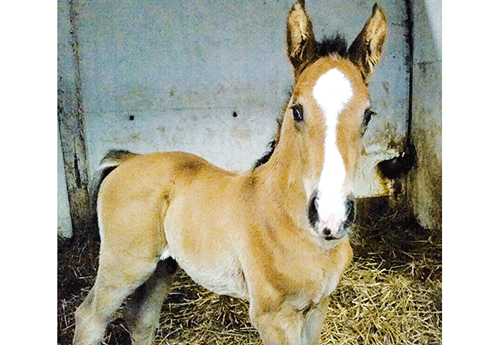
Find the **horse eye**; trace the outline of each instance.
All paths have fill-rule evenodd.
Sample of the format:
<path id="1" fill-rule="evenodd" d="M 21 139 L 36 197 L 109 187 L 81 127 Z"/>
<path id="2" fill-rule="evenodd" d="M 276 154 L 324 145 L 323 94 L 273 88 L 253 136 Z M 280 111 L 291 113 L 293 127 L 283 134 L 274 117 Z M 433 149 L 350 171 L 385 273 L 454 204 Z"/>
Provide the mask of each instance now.
<path id="1" fill-rule="evenodd" d="M 373 109 L 367 108 L 364 113 L 363 124 L 362 122 L 362 127 L 366 127 L 371 119 L 372 115 L 373 116 L 377 114 L 372 110 Z"/>
<path id="2" fill-rule="evenodd" d="M 303 109 L 301 105 L 299 104 L 292 106 L 292 112 L 294 120 L 294 121 L 298 122 L 302 122 L 304 120 L 303 115 Z"/>

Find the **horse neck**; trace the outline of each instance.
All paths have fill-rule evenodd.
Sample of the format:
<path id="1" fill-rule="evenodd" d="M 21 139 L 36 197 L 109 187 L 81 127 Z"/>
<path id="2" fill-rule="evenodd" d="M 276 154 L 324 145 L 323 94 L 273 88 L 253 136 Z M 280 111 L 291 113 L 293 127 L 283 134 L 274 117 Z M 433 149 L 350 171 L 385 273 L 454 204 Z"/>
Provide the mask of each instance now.
<path id="1" fill-rule="evenodd" d="M 278 147 L 269 160 L 264 165 L 260 166 L 252 172 L 252 178 L 257 182 L 255 186 L 259 201 L 271 207 L 281 214 L 294 218 L 300 213 L 305 211 L 307 207 L 307 198 L 305 188 L 306 172 L 298 154 L 289 154 L 286 150 L 282 150 Z"/>

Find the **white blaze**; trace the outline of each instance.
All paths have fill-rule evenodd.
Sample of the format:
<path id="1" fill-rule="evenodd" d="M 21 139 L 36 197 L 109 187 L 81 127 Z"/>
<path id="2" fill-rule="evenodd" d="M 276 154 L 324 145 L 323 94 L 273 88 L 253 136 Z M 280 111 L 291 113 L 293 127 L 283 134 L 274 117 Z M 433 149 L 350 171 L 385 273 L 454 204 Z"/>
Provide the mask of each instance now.
<path id="1" fill-rule="evenodd" d="M 345 203 L 345 196 L 342 189 L 345 178 L 345 168 L 343 160 L 337 146 L 337 129 L 338 117 L 353 96 L 353 91 L 350 82 L 344 74 L 335 68 L 329 70 L 318 79 L 313 89 L 313 96 L 320 107 L 325 117 L 326 129 L 324 157 L 323 169 L 320 178 L 318 189 L 318 198 L 317 205 L 319 217 L 319 227 L 320 231 L 326 227 L 330 229 L 334 235 L 339 229 L 340 224 L 344 220 L 346 212 Z"/>

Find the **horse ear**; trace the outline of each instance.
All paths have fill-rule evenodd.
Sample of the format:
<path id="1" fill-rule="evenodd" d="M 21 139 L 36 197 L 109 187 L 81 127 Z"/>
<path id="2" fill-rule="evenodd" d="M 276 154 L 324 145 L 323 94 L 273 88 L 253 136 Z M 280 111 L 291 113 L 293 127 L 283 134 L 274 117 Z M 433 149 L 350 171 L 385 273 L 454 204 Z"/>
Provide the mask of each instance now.
<path id="1" fill-rule="evenodd" d="M 348 55 L 352 62 L 359 66 L 361 70 L 364 79 L 366 80 L 372 72 L 375 66 L 379 61 L 382 54 L 382 49 L 386 36 L 387 26 L 385 14 L 379 6 L 376 3 L 373 7 L 371 16 L 348 50 Z"/>
<path id="2" fill-rule="evenodd" d="M 296 77 L 303 69 L 314 57 L 314 47 L 315 41 L 312 24 L 306 13 L 305 8 L 304 0 L 298 2 L 292 7 L 287 20 L 287 49 L 289 58 L 295 70 Z"/>

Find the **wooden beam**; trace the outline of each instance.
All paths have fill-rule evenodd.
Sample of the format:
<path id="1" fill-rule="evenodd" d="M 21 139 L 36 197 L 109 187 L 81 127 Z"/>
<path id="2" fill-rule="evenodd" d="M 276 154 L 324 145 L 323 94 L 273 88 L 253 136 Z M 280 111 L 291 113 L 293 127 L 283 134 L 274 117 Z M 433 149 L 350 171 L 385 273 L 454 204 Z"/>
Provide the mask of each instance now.
<path id="1" fill-rule="evenodd" d="M 80 63 L 80 50 L 78 36 L 78 13 L 76 9 L 76 0 L 69 0 L 69 31 L 66 53 L 72 56 L 63 63 L 61 58 L 58 65 L 58 122 L 60 139 L 62 151 L 72 227 L 74 237 L 88 236 L 93 228 L 88 188 L 89 184 L 87 155 L 83 122 L 83 112 L 81 88 Z"/>

